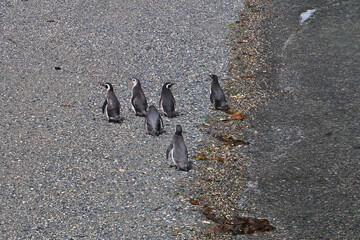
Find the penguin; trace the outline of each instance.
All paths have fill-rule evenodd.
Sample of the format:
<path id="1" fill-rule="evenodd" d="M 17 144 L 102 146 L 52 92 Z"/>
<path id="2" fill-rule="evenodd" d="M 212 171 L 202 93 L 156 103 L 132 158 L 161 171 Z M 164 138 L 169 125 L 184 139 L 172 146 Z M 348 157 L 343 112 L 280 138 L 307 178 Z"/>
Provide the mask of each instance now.
<path id="1" fill-rule="evenodd" d="M 190 169 L 190 165 L 188 159 L 188 153 L 182 134 L 182 129 L 181 125 L 176 125 L 176 131 L 172 138 L 171 142 L 166 152 L 166 158 L 168 161 L 169 153 L 171 157 L 174 165 L 171 164 L 170 167 L 171 167 L 175 166 L 178 170 L 189 171 Z"/>
<path id="2" fill-rule="evenodd" d="M 175 83 L 172 83 L 168 82 L 164 84 L 162 88 L 161 95 L 159 103 L 159 109 L 160 109 L 165 113 L 163 114 L 169 118 L 173 118 L 175 115 L 175 108 L 176 102 L 172 93 L 170 89 Z"/>
<path id="3" fill-rule="evenodd" d="M 229 109 L 229 105 L 228 107 L 227 102 L 223 91 L 220 86 L 218 81 L 218 77 L 215 75 L 213 74 L 209 76 L 212 78 L 211 88 L 210 101 L 214 104 L 214 108 L 219 110 L 228 111 Z"/>
<path id="4" fill-rule="evenodd" d="M 151 105 L 148 110 L 146 120 L 146 125 L 148 133 L 149 134 L 153 136 L 159 136 L 159 135 L 161 132 L 161 126 L 163 126 L 163 121 L 158 111 L 154 105 Z"/>
<path id="5" fill-rule="evenodd" d="M 102 107 L 102 111 L 104 115 L 105 112 L 108 119 L 109 122 L 120 122 L 120 104 L 113 90 L 113 87 L 111 83 L 104 83 L 100 84 L 103 86 L 107 89 L 106 98 Z"/>
<path id="6" fill-rule="evenodd" d="M 136 116 L 141 116 L 146 117 L 147 113 L 146 112 L 148 107 L 146 98 L 141 87 L 140 81 L 137 79 L 133 78 L 132 81 L 133 82 L 132 93 L 131 103 Z"/>

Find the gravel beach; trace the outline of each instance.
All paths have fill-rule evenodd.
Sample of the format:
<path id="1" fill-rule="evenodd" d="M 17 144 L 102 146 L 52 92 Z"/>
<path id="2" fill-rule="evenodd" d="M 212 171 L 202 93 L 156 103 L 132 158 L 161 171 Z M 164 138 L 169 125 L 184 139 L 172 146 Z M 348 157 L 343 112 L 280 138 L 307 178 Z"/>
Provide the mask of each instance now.
<path id="1" fill-rule="evenodd" d="M 174 171 L 165 160 L 165 152 L 177 125 L 181 123 L 190 156 L 206 137 L 196 126 L 205 122 L 211 105 L 209 99 L 210 73 L 224 77 L 227 72 L 229 47 L 225 45 L 229 24 L 238 19 L 235 10 L 243 8 L 242 1 L 105 1 L 75 1 L 59 2 L 37 1 L 7 1 L 0 3 L 2 32 L 0 41 L 1 53 L 1 120 L 0 205 L 0 235 L 2 239 L 110 239 L 148 239 L 191 238 L 204 224 L 204 218 L 182 193 L 189 188 L 194 175 L 199 171 L 194 160 L 194 168 L 190 172 Z M 162 83 L 169 81 L 177 83 L 172 89 L 180 116 L 171 120 L 164 117 L 165 133 L 157 137 L 148 136 L 144 127 L 144 118 L 134 116 L 130 104 L 132 76 L 140 80 L 149 104 L 158 104 Z M 108 123 L 101 110 L 106 91 L 99 83 L 111 82 L 122 107 L 121 114 L 124 120 L 121 124 Z"/>
<path id="2" fill-rule="evenodd" d="M 359 169 L 359 44 L 359 5 L 356 0 L 342 1 L 309 0 L 243 1 L 106 1 L 37 2 L 24 0 L 1 2 L 1 90 L 0 239 L 290 239 L 356 239 L 359 235 L 358 215 Z M 166 132 L 157 137 L 147 135 L 143 117 L 135 117 L 130 102 L 133 76 L 140 80 L 149 104 L 158 106 L 162 84 L 169 81 L 177 83 L 172 88 L 179 116 L 173 119 L 163 118 Z M 193 168 L 188 172 L 174 170 L 165 159 L 165 153 L 177 124 L 181 124 Z M 122 124 L 109 123 L 101 112 L 106 90 L 99 83 L 111 82 L 121 105 Z M 218 74 L 231 108 L 229 113 L 214 110 L 210 103 L 210 74 Z M 242 234 L 246 222 L 261 222 L 265 225 L 253 234 Z"/>

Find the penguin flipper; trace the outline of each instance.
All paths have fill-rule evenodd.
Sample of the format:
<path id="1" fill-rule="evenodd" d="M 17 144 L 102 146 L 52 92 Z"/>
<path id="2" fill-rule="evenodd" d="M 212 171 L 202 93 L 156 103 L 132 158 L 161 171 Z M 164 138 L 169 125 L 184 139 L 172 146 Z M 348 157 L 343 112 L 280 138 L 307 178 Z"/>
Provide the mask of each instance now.
<path id="1" fill-rule="evenodd" d="M 173 95 L 172 94 L 173 103 L 174 107 L 173 105 L 174 109 L 175 110 L 176 105 L 176 101 Z"/>
<path id="2" fill-rule="evenodd" d="M 133 98 L 132 103 L 134 110 L 137 116 L 142 116 L 146 117 L 147 113 L 146 111 L 147 107 L 147 105 L 146 101 L 144 105 L 142 105 L 138 98 Z"/>
<path id="3" fill-rule="evenodd" d="M 107 100 L 105 100 L 103 104 L 102 109 L 103 115 L 105 113 L 105 109 L 107 104 Z"/>
<path id="4" fill-rule="evenodd" d="M 147 131 L 148 128 L 147 126 L 148 124 L 148 120 L 147 115 L 144 121 L 144 127 Z"/>
<path id="5" fill-rule="evenodd" d="M 162 117 L 161 117 L 159 113 L 159 118 L 161 122 L 160 128 L 162 128 L 163 130 L 164 126 L 164 125 Z"/>
<path id="6" fill-rule="evenodd" d="M 161 107 L 163 99 L 161 95 L 159 102 L 159 109 L 161 109 Z"/>
<path id="7" fill-rule="evenodd" d="M 173 144 L 171 143 L 168 148 L 166 152 L 166 158 L 168 161 L 168 157 L 170 152 L 173 148 Z"/>
<path id="8" fill-rule="evenodd" d="M 140 107 L 138 101 L 139 103 L 139 100 L 133 96 L 132 100 L 131 101 L 133 108 L 136 114 L 138 114 L 139 111 L 140 113 Z"/>
<path id="9" fill-rule="evenodd" d="M 132 106 L 135 108 L 135 96 L 132 96 L 131 101 Z"/>
<path id="10" fill-rule="evenodd" d="M 211 90 L 210 99 L 211 103 L 213 103 L 213 100 L 215 96 L 215 93 L 212 91 Z"/>

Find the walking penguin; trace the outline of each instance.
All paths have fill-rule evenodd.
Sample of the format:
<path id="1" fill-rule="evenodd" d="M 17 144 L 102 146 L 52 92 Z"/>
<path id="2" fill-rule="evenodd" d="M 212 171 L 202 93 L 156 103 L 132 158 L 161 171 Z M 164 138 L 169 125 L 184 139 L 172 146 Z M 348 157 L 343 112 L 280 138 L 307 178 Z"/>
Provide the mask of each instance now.
<path id="1" fill-rule="evenodd" d="M 146 120 L 146 125 L 148 133 L 149 134 L 153 136 L 159 136 L 159 135 L 161 132 L 161 126 L 163 126 L 163 122 L 161 117 L 158 111 L 154 105 L 151 105 L 148 110 Z"/>
<path id="2" fill-rule="evenodd" d="M 102 107 L 102 111 L 104 114 L 105 112 L 109 122 L 120 122 L 120 104 L 114 92 L 113 87 L 111 83 L 104 83 L 100 85 L 104 86 L 107 89 L 106 98 Z"/>
<path id="3" fill-rule="evenodd" d="M 173 118 L 175 115 L 175 108 L 176 102 L 172 93 L 170 89 L 175 83 L 172 83 L 168 82 L 164 84 L 162 88 L 161 95 L 159 103 L 159 108 L 165 113 L 163 114 L 169 118 Z"/>
<path id="4" fill-rule="evenodd" d="M 133 82 L 132 93 L 131 103 L 136 116 L 141 116 L 146 117 L 147 106 L 147 101 L 144 93 L 141 87 L 140 81 L 137 79 L 133 78 L 132 81 Z"/>
<path id="5" fill-rule="evenodd" d="M 223 91 L 220 86 L 218 81 L 218 77 L 215 75 L 213 74 L 209 76 L 212 78 L 211 89 L 210 99 L 211 103 L 213 103 L 215 109 L 226 111 L 230 110 L 229 109 L 229 105 L 228 107 L 227 102 Z"/>
<path id="6" fill-rule="evenodd" d="M 176 131 L 172 138 L 171 142 L 166 152 L 166 158 L 168 161 L 169 153 L 171 157 L 174 165 L 171 164 L 170 167 L 171 167 L 175 166 L 178 170 L 189 171 L 190 169 L 190 165 L 188 159 L 188 153 L 182 134 L 182 129 L 181 125 L 176 125 Z"/>

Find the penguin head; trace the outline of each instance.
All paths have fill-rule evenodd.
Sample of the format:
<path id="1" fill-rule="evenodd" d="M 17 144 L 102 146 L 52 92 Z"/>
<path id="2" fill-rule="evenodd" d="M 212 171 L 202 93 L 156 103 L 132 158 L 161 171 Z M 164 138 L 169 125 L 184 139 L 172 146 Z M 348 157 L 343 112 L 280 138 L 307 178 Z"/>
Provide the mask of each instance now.
<path id="1" fill-rule="evenodd" d="M 153 105 L 151 105 L 148 110 L 148 111 L 153 110 L 157 111 L 156 107 Z"/>
<path id="2" fill-rule="evenodd" d="M 211 74 L 210 76 L 212 80 L 217 81 L 218 81 L 218 76 L 214 74 Z"/>
<path id="3" fill-rule="evenodd" d="M 102 86 L 104 86 L 107 90 L 108 91 L 113 91 L 113 87 L 111 83 L 103 83 Z"/>
<path id="4" fill-rule="evenodd" d="M 139 79 L 138 81 L 136 78 L 132 78 L 132 80 L 133 86 L 140 85 Z"/>
<path id="5" fill-rule="evenodd" d="M 166 89 L 170 89 L 174 84 L 175 86 L 175 83 L 167 82 L 162 86 L 165 87 Z"/>
<path id="6" fill-rule="evenodd" d="M 181 125 L 176 125 L 176 130 L 175 134 L 178 135 L 182 135 L 182 129 Z"/>

